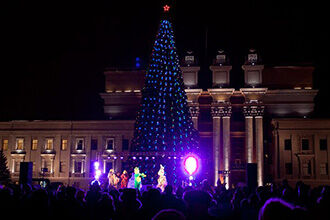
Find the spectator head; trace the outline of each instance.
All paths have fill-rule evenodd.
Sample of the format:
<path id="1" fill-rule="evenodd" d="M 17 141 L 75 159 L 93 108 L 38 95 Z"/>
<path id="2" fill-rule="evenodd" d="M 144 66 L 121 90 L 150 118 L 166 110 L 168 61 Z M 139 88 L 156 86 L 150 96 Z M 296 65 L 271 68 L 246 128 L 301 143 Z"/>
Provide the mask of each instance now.
<path id="1" fill-rule="evenodd" d="M 185 216 L 180 212 L 176 210 L 172 209 L 164 209 L 166 210 L 162 210 L 155 215 L 152 219 L 153 220 L 165 220 L 169 219 L 174 220 L 185 220 Z"/>
<path id="2" fill-rule="evenodd" d="M 249 207 L 248 199 L 245 198 L 241 200 L 240 203 L 240 208 L 243 209 L 248 209 Z"/>
<path id="3" fill-rule="evenodd" d="M 293 201 L 294 199 L 294 193 L 292 189 L 290 188 L 284 188 L 282 192 L 282 196 L 281 194 L 282 199 L 286 200 L 287 201 Z"/>
<path id="4" fill-rule="evenodd" d="M 137 191 L 134 189 L 128 188 L 124 188 L 119 197 L 119 202 L 125 206 L 126 208 L 136 210 L 141 208 L 142 206 L 141 202 L 137 199 Z"/>
<path id="5" fill-rule="evenodd" d="M 85 200 L 85 196 L 86 194 L 84 193 L 86 192 L 81 189 L 78 189 L 76 193 L 75 198 L 80 201 L 84 201 Z"/>
<path id="6" fill-rule="evenodd" d="M 68 198 L 73 199 L 75 197 L 76 191 L 77 191 L 75 187 L 70 186 L 68 187 L 67 187 L 66 191 Z"/>
<path id="7" fill-rule="evenodd" d="M 98 182 L 99 181 L 95 181 L 91 184 L 90 189 L 90 191 L 101 191 L 101 188 Z"/>
<path id="8" fill-rule="evenodd" d="M 137 193 L 135 189 L 125 188 L 127 189 L 123 189 L 121 193 L 119 199 L 120 197 L 120 201 L 124 202 L 125 201 L 135 200 L 137 197 Z"/>
<path id="9" fill-rule="evenodd" d="M 204 191 L 196 190 L 191 190 L 193 191 L 189 191 L 185 192 L 183 198 L 185 202 L 187 205 L 188 212 L 191 212 L 192 215 L 197 214 L 202 214 L 202 215 L 207 213 L 212 201 L 212 198 L 210 194 Z"/>
<path id="10" fill-rule="evenodd" d="M 111 189 L 109 192 L 109 193 L 113 198 L 114 200 L 118 200 L 119 198 L 120 192 L 122 192 L 115 189 Z"/>
<path id="11" fill-rule="evenodd" d="M 173 194 L 173 187 L 171 185 L 167 185 L 165 188 L 164 193 L 165 191 L 165 194 L 169 195 Z"/>
<path id="12" fill-rule="evenodd" d="M 266 202 L 260 210 L 259 213 L 259 220 L 289 220 L 294 219 L 294 213 L 293 211 L 294 207 L 290 204 L 281 199 L 273 198 L 266 201 Z"/>
<path id="13" fill-rule="evenodd" d="M 154 201 L 160 200 L 161 196 L 161 194 L 159 190 L 157 189 L 152 188 L 148 190 L 147 197 L 149 200 Z"/>
<path id="14" fill-rule="evenodd" d="M 178 199 L 179 197 L 181 199 L 183 197 L 184 189 L 180 186 L 179 185 L 176 191 L 176 195 Z"/>

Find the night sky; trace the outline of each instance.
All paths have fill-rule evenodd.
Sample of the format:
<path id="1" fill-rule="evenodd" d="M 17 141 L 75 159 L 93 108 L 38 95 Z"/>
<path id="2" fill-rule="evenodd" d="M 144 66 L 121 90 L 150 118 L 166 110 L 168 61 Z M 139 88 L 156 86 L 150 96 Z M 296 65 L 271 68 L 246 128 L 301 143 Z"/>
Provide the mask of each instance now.
<path id="1" fill-rule="evenodd" d="M 135 58 L 140 56 L 145 66 L 148 62 L 159 24 L 163 1 L 123 1 L 119 4 L 114 1 L 78 1 L 74 0 L 20 1 L 13 0 L 2 6 L 1 37 L 1 100 L 0 120 L 94 120 L 103 119 L 103 103 L 98 94 L 104 91 L 104 69 L 108 67 L 134 67 Z M 218 49 L 223 48 L 228 54 L 233 65 L 232 78 L 233 86 L 239 88 L 243 82 L 243 73 L 240 69 L 249 48 L 257 48 L 265 65 L 271 66 L 278 65 L 310 64 L 315 66 L 315 88 L 321 89 L 316 99 L 315 117 L 330 117 L 330 108 L 327 104 L 330 91 L 328 84 L 329 66 L 329 17 L 325 1 L 295 2 L 286 0 L 266 1 L 257 0 L 233 1 L 210 1 L 204 0 L 199 2 L 178 0 L 172 4 L 172 18 L 179 55 L 183 55 L 187 49 L 193 50 L 197 55 L 202 70 L 200 74 L 200 88 L 210 88 L 211 74 L 208 68 Z"/>

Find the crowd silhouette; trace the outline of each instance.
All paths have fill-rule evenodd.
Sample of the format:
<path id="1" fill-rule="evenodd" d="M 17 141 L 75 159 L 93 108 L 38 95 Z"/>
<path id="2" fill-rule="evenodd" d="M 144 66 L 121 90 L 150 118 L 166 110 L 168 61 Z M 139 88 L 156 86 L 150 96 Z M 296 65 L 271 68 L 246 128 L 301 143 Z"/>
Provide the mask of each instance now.
<path id="1" fill-rule="evenodd" d="M 44 189 L 37 186 L 26 185 L 3 185 L 0 189 L 0 208 L 2 216 L 6 215 L 13 219 L 72 219 L 86 220 L 95 219 L 99 220 L 122 219 L 161 220 L 165 219 L 176 220 L 214 219 L 229 220 L 235 219 L 240 220 L 277 220 L 296 219 L 300 220 L 309 219 L 330 219 L 330 187 L 325 185 L 313 188 L 301 182 L 297 182 L 295 187 L 290 187 L 285 179 L 281 184 L 261 187 L 252 190 L 247 187 L 241 187 L 227 190 L 221 185 L 213 188 L 206 179 L 197 187 L 174 187 L 168 184 L 163 193 L 155 187 L 142 192 L 129 188 L 119 189 L 111 188 L 103 189 L 96 183 L 90 186 L 87 192 L 76 187 L 68 186 L 49 187 Z"/>

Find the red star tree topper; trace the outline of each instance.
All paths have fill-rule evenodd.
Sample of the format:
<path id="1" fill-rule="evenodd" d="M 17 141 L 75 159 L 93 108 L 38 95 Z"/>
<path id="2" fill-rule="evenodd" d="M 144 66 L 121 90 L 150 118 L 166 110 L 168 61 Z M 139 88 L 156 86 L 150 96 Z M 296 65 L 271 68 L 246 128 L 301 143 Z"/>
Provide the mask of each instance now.
<path id="1" fill-rule="evenodd" d="M 169 5 L 165 5 L 164 7 L 163 5 L 164 12 L 169 12 L 170 8 L 170 6 Z"/>

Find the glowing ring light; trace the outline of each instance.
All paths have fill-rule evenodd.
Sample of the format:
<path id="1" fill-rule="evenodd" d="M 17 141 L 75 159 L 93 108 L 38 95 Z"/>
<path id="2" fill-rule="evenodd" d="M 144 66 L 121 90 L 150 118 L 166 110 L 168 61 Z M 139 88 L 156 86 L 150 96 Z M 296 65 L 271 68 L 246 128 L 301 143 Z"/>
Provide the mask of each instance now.
<path id="1" fill-rule="evenodd" d="M 184 168 L 186 172 L 190 175 L 194 174 L 197 171 L 198 167 L 198 159 L 196 157 L 192 156 L 189 156 L 185 158 L 184 163 Z"/>

